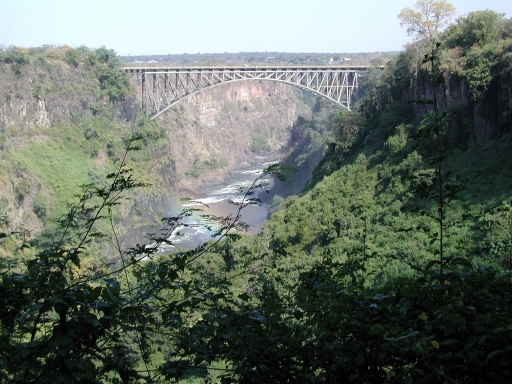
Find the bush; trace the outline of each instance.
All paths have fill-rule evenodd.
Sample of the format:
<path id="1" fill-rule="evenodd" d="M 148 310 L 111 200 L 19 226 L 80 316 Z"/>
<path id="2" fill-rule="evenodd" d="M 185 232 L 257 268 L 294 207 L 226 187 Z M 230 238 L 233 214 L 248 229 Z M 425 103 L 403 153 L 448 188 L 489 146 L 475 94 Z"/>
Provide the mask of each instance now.
<path id="1" fill-rule="evenodd" d="M 23 178 L 22 179 L 18 181 L 14 188 L 15 196 L 16 200 L 21 204 L 28 195 L 29 194 L 31 189 L 31 185 L 29 181 L 27 179 Z"/>
<path id="2" fill-rule="evenodd" d="M 97 56 L 92 52 L 88 52 L 85 58 L 85 64 L 91 67 L 93 67 L 97 64 L 98 60 Z"/>
<path id="3" fill-rule="evenodd" d="M 97 72 L 97 77 L 100 83 L 100 87 L 104 94 L 108 96 L 110 101 L 115 103 L 124 100 L 131 92 L 131 87 L 128 79 L 124 73 L 120 70 L 107 67 L 101 67 Z"/>
<path id="4" fill-rule="evenodd" d="M 29 63 L 29 58 L 21 49 L 17 48 L 13 48 L 7 52 L 3 59 L 5 63 L 10 64 L 12 69 L 17 75 L 21 75 L 21 67 Z"/>
<path id="5" fill-rule="evenodd" d="M 0 216 L 5 214 L 8 205 L 8 201 L 5 197 L 1 196 L 0 197 Z"/>
<path id="6" fill-rule="evenodd" d="M 80 56 L 77 50 L 73 49 L 70 49 L 65 52 L 65 61 L 71 66 L 76 67 L 74 68 L 78 67 L 79 63 Z"/>
<path id="7" fill-rule="evenodd" d="M 197 178 L 202 175 L 213 170 L 222 168 L 227 167 L 228 163 L 227 158 L 221 157 L 219 158 L 214 158 L 209 160 L 205 160 L 201 161 L 197 158 L 195 160 L 191 168 L 185 173 L 187 176 Z"/>
<path id="8" fill-rule="evenodd" d="M 34 200 L 33 205 L 33 209 L 34 213 L 39 217 L 37 218 L 43 219 L 47 217 L 48 213 L 48 200 L 40 194 L 38 194 Z"/>
<path id="9" fill-rule="evenodd" d="M 388 138 L 384 145 L 388 151 L 392 154 L 396 153 L 405 146 L 407 142 L 406 131 L 412 126 L 408 125 L 401 124 L 395 128 L 396 134 Z"/>
<path id="10" fill-rule="evenodd" d="M 266 151 L 270 150 L 271 148 L 268 142 L 267 138 L 261 135 L 252 135 L 251 138 L 250 146 L 250 150 L 255 153 Z"/>

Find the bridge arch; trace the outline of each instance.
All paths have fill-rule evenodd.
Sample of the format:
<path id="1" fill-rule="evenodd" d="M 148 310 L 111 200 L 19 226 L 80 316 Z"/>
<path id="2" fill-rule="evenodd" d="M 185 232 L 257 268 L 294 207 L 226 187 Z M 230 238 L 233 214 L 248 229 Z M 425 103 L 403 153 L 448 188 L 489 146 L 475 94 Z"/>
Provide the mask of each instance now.
<path id="1" fill-rule="evenodd" d="M 351 105 L 352 99 L 356 93 L 359 85 L 358 79 L 362 71 L 368 68 L 364 66 L 344 67 L 329 67 L 325 66 L 307 67 L 286 66 L 282 67 L 254 67 L 244 66 L 240 67 L 130 67 L 123 68 L 128 75 L 137 82 L 142 98 L 142 105 L 147 115 L 153 119 L 180 101 L 205 89 L 222 84 L 250 80 L 260 80 L 275 81 L 293 85 L 316 94 L 349 110 Z"/>
<path id="2" fill-rule="evenodd" d="M 191 96 L 220 85 L 229 84 L 245 81 L 249 81 L 252 79 L 241 79 L 239 80 L 234 80 L 222 83 L 214 84 L 210 86 L 198 89 L 190 93 L 185 94 L 180 98 L 173 101 L 157 113 L 149 115 L 152 120 L 163 113 L 173 106 Z M 313 93 L 326 99 L 331 102 L 333 102 L 348 110 L 350 110 L 348 107 L 325 95 L 315 90 L 309 89 L 306 87 L 295 84 L 288 82 L 278 80 L 262 79 L 258 79 L 256 80 L 276 81 L 290 85 L 295 86 L 299 88 Z"/>

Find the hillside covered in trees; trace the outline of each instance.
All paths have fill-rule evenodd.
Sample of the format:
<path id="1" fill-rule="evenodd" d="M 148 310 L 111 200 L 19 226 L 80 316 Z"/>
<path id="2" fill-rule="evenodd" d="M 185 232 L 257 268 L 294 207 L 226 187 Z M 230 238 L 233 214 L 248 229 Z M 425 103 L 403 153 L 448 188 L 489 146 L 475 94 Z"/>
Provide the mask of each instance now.
<path id="1" fill-rule="evenodd" d="M 0 286 L 1 334 L 0 369 L 5 382 L 221 382 L 508 383 L 512 376 L 512 157 L 512 21 L 488 9 L 462 16 L 444 30 L 411 29 L 418 39 L 381 69 L 374 69 L 365 78 L 363 95 L 354 113 L 342 112 L 335 119 L 333 136 L 308 184 L 297 196 L 274 196 L 271 215 L 261 234 L 246 237 L 238 215 L 225 218 L 208 217 L 217 236 L 194 250 L 182 250 L 167 254 L 158 251 L 181 222 L 200 206 L 189 203 L 181 214 L 164 219 L 162 231 L 155 230 L 145 244 L 134 244 L 130 251 L 118 253 L 121 261 L 110 269 L 87 268 L 90 240 L 115 239 L 109 226 L 124 193 L 139 187 L 138 172 L 122 159 L 106 176 L 106 183 L 91 185 L 58 224 L 62 241 L 32 244 L 15 231 L 1 232 L 3 251 L 10 263 L 3 262 Z M 241 210 L 253 202 L 269 177 L 290 178 L 289 168 L 275 164 L 267 169 L 233 203 Z M 414 9 L 406 9 L 401 19 L 405 26 L 421 26 L 422 4 L 447 5 L 445 1 L 419 0 Z M 144 153 L 149 134 L 135 129 L 124 143 L 127 153 Z M 307 152 L 317 135 L 308 129 L 300 147 Z M 317 126 L 320 133 L 326 124 L 313 118 L 301 127 Z M 16 73 L 16 59 L 3 57 Z M 284 164 L 301 163 L 293 155 Z"/>
<path id="2" fill-rule="evenodd" d="M 170 55 L 120 56 L 121 60 L 129 66 L 163 66 L 167 65 L 174 66 L 229 66 L 252 65 L 354 65 L 383 65 L 399 52 L 348 53 L 296 53 L 274 52 L 251 52 L 229 53 L 225 53 L 214 53 L 178 54 Z"/>

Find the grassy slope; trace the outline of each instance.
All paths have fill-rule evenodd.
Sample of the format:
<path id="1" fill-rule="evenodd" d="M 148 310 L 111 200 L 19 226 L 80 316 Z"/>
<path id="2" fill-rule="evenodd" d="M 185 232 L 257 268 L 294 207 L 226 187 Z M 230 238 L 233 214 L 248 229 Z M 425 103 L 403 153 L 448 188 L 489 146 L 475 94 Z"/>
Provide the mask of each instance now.
<path id="1" fill-rule="evenodd" d="M 1 215 L 5 214 L 13 227 L 21 225 L 37 234 L 43 231 L 53 218 L 58 217 L 68 211 L 67 204 L 76 201 L 82 185 L 93 183 L 105 184 L 105 176 L 115 168 L 117 162 L 124 152 L 124 140 L 129 137 L 134 129 L 139 133 L 147 133 L 160 138 L 157 142 L 147 139 L 139 143 L 145 150 L 130 154 L 128 165 L 138 180 L 155 185 L 154 189 L 147 188 L 137 192 L 138 202 L 145 206 L 145 215 L 135 215 L 129 224 L 131 229 L 148 220 L 153 212 L 158 219 L 168 213 L 169 207 L 163 209 L 159 205 L 172 205 L 172 197 L 162 198 L 163 191 L 168 194 L 174 175 L 173 159 L 168 149 L 168 142 L 158 127 L 145 118 L 126 111 L 135 108 L 130 101 L 110 100 L 117 89 L 128 92 L 124 78 L 112 77 L 106 88 L 102 84 L 98 76 L 108 70 L 117 77 L 115 64 L 105 63 L 85 64 L 86 56 L 95 55 L 94 51 L 84 53 L 77 67 L 67 64 L 64 59 L 64 52 L 40 49 L 34 51 L 23 51 L 25 61 L 16 75 L 10 63 L 0 61 L 0 83 L 5 86 L 0 97 L 7 97 L 12 93 L 11 101 L 0 108 L 10 122 L 9 126 L 0 126 L 0 179 Z M 121 216 L 129 215 L 131 201 L 121 208 Z"/>
<path id="2" fill-rule="evenodd" d="M 363 225 L 361 218 L 366 218 L 369 225 L 368 229 L 367 246 L 378 255 L 374 260 L 375 268 L 379 276 L 394 274 L 408 268 L 393 261 L 388 257 L 395 256 L 416 264 L 422 263 L 431 257 L 433 249 L 428 243 L 428 238 L 424 232 L 401 233 L 399 229 L 422 225 L 430 231 L 436 230 L 433 221 L 409 211 L 413 205 L 419 204 L 433 211 L 433 206 L 417 200 L 410 191 L 409 182 L 406 177 L 415 168 L 426 169 L 427 159 L 405 152 L 398 158 L 389 158 L 382 148 L 368 147 L 353 156 L 337 171 L 326 177 L 302 195 L 288 200 L 285 209 L 272 216 L 267 228 L 272 235 L 271 241 L 285 244 L 286 253 L 307 255 L 318 260 L 328 251 L 343 256 L 361 246 Z M 507 155 L 512 149 L 512 137 L 508 135 L 499 141 L 483 144 L 473 143 L 466 152 L 455 151 L 445 163 L 445 168 L 468 179 L 473 175 L 481 175 L 467 183 L 467 188 L 452 205 L 448 216 L 454 222 L 460 221 L 463 213 L 472 213 L 473 218 L 462 224 L 453 225 L 448 234 L 452 239 L 449 243 L 451 253 L 464 252 L 474 253 L 477 261 L 482 255 L 475 251 L 482 239 L 507 236 L 501 227 L 483 225 L 481 218 L 486 210 L 493 211 L 511 198 L 512 184 L 512 159 Z"/>
<path id="3" fill-rule="evenodd" d="M 81 191 L 79 186 L 91 182 L 90 174 L 95 167 L 94 162 L 90 157 L 55 143 L 32 143 L 13 153 L 13 159 L 21 164 L 29 170 L 39 182 L 51 191 L 52 199 L 55 203 L 55 215 L 63 214 L 66 209 L 64 204 L 72 200 L 76 194 Z"/>

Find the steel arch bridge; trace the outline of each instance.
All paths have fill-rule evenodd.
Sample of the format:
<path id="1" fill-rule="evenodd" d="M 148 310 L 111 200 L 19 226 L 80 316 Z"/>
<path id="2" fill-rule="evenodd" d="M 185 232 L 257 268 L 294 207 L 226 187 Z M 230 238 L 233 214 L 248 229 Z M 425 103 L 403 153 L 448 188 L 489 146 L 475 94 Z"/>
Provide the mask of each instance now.
<path id="1" fill-rule="evenodd" d="M 148 116 L 154 119 L 175 104 L 187 97 L 210 87 L 230 82 L 249 80 L 267 80 L 287 83 L 315 93 L 349 110 L 352 102 L 353 97 L 357 95 L 358 79 L 362 72 L 369 68 L 365 66 L 247 66 L 217 67 L 128 67 L 122 68 L 132 80 L 136 81 L 140 93 L 142 97 L 142 106 Z"/>

